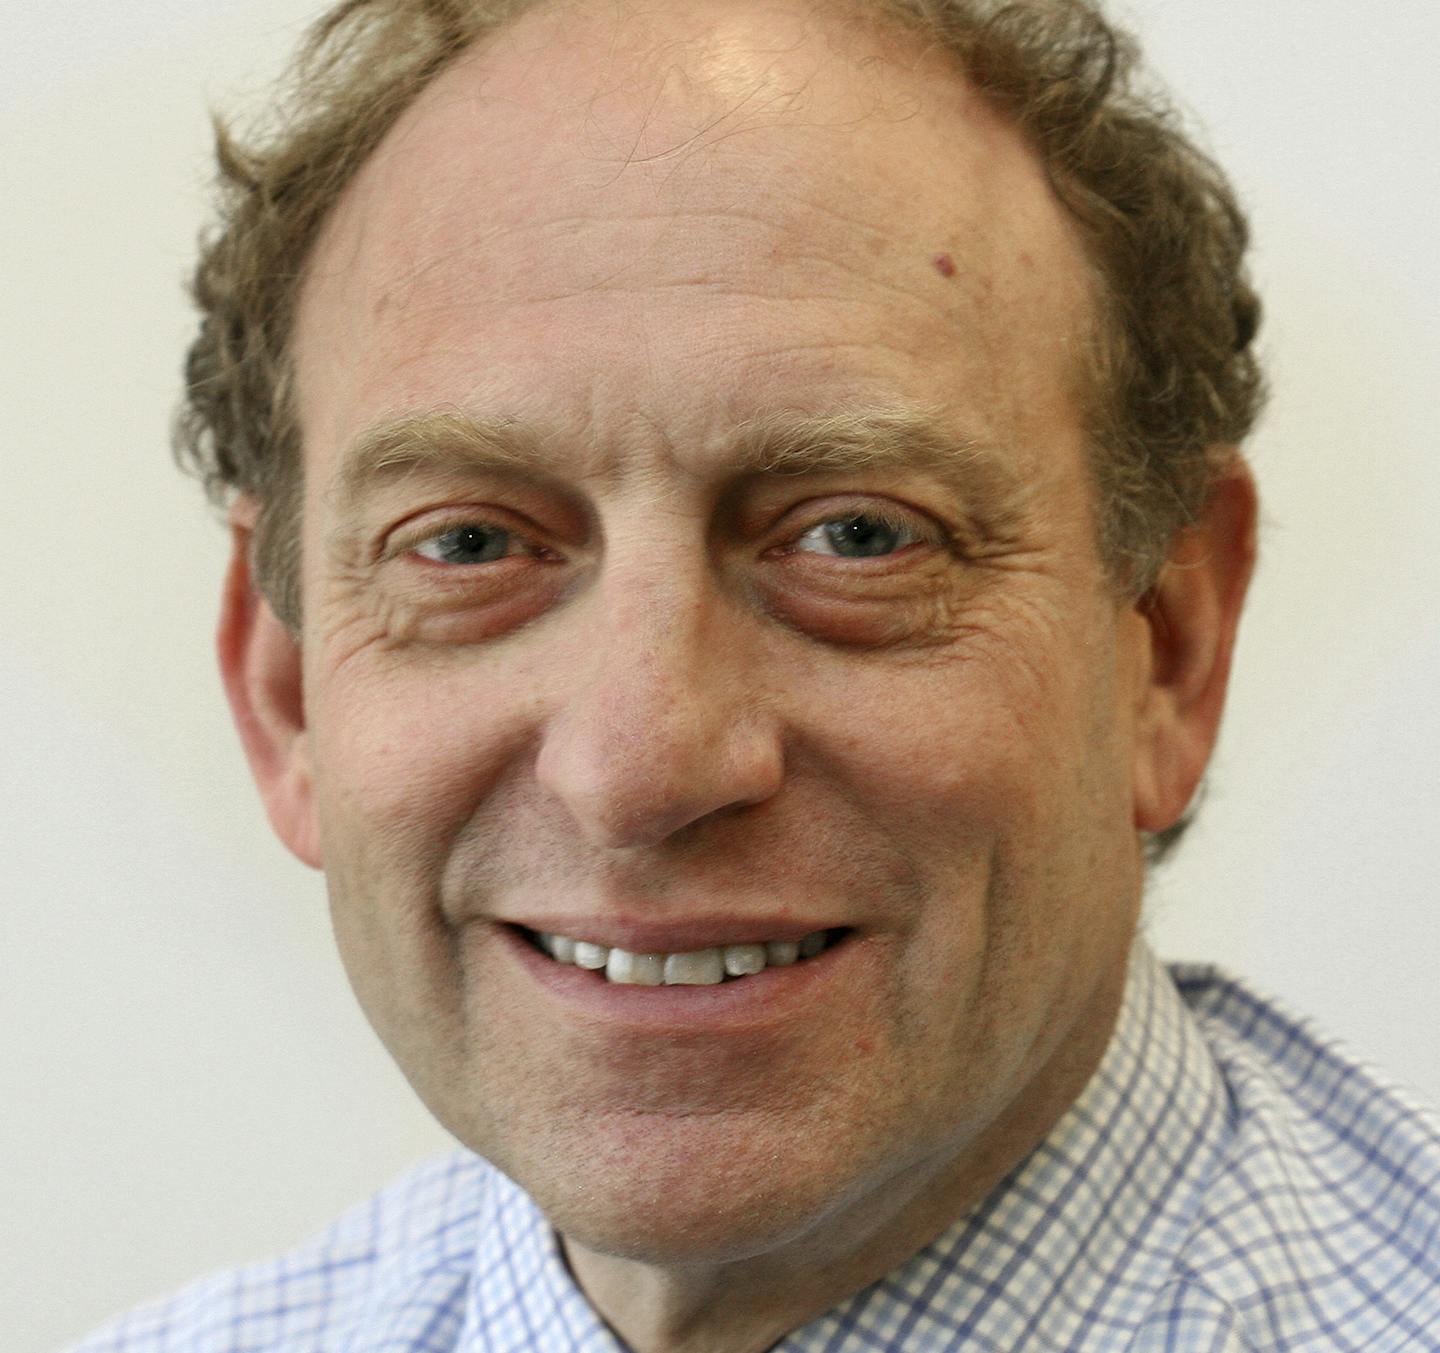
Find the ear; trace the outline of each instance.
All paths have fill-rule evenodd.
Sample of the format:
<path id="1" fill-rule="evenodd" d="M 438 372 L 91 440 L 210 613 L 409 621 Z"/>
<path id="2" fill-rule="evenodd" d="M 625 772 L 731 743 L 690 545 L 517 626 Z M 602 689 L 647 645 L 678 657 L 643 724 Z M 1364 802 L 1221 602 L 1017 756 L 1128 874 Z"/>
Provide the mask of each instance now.
<path id="1" fill-rule="evenodd" d="M 305 722 L 300 642 L 284 627 L 255 583 L 252 571 L 252 545 L 258 505 L 244 494 L 233 504 L 229 516 L 232 553 L 225 581 L 216 645 L 224 685 L 237 729 L 272 826 L 286 847 L 304 863 L 320 869 L 322 863 L 312 787 L 309 741 Z"/>
<path id="2" fill-rule="evenodd" d="M 1172 826 L 1183 814 L 1199 784 L 1217 736 L 1241 611 L 1255 562 L 1258 507 L 1255 483 L 1238 453 L 1213 490 L 1198 521 L 1178 534 L 1156 584 L 1136 605 L 1149 639 L 1149 666 L 1140 701 L 1133 780 L 1135 829 L 1155 833 Z"/>

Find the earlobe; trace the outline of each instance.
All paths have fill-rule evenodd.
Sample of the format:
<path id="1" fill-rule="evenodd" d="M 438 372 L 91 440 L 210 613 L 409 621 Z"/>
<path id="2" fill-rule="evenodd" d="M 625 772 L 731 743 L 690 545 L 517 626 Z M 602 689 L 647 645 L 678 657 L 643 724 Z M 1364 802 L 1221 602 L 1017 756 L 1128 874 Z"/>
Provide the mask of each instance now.
<path id="1" fill-rule="evenodd" d="M 1255 560 L 1258 505 L 1254 480 L 1238 453 L 1214 488 L 1198 521 L 1178 534 L 1158 581 L 1137 604 L 1150 645 L 1148 671 L 1137 720 L 1134 774 L 1135 829 L 1153 833 L 1165 830 L 1180 818 L 1194 795 L 1217 738 L 1240 616 Z"/>
<path id="2" fill-rule="evenodd" d="M 217 639 L 217 650 L 224 686 L 250 767 L 273 827 L 286 847 L 304 863 L 320 869 L 322 863 L 313 797 L 308 733 L 305 722 L 300 644 L 278 618 L 254 581 L 251 555 L 257 508 L 254 500 L 242 494 L 230 510 L 231 556 L 225 580 Z"/>

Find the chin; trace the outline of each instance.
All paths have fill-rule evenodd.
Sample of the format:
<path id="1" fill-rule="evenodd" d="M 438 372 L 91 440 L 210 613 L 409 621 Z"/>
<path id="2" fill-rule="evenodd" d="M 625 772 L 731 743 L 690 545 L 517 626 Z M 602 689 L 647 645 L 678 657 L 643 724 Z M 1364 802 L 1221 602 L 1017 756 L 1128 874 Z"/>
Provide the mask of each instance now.
<path id="1" fill-rule="evenodd" d="M 798 1146 L 793 1132 L 775 1133 L 785 1141 L 768 1140 L 764 1124 L 743 1132 L 690 1118 L 590 1134 L 574 1168 L 556 1170 L 554 1157 L 507 1162 L 490 1158 L 530 1193 L 555 1228 L 569 1241 L 601 1254 L 661 1266 L 734 1263 L 799 1243 L 864 1188 L 865 1170 L 857 1160 L 828 1160 Z"/>

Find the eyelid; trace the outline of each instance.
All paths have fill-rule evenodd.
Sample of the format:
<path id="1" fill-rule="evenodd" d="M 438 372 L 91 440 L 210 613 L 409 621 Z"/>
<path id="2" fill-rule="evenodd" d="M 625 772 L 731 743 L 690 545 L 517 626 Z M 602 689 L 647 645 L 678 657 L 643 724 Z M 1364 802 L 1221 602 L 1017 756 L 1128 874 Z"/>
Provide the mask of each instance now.
<path id="1" fill-rule="evenodd" d="M 834 505 L 813 506 L 803 512 L 799 529 L 787 529 L 783 549 L 791 551 L 804 536 L 830 522 L 862 517 L 874 519 L 886 527 L 902 530 L 917 538 L 915 543 L 928 543 L 959 552 L 959 541 L 953 532 L 927 512 L 882 498 L 837 494 Z"/>
<path id="2" fill-rule="evenodd" d="M 413 515 L 390 530 L 381 540 L 376 556 L 377 562 L 385 562 L 416 552 L 420 545 L 466 526 L 476 526 L 503 532 L 524 549 L 520 552 L 535 555 L 546 553 L 548 548 L 540 541 L 538 528 L 510 512 L 491 507 L 481 509 L 458 507 L 429 509 Z"/>

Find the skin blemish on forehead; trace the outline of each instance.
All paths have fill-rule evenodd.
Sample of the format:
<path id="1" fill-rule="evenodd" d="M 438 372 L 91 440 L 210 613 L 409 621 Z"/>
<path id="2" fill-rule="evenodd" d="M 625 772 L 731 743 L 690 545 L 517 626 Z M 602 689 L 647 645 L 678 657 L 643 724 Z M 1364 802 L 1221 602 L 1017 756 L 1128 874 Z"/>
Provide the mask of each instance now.
<path id="1" fill-rule="evenodd" d="M 942 252 L 935 254 L 932 258 L 932 265 L 941 276 L 948 279 L 953 278 L 956 274 L 956 266 L 952 257 L 947 253 Z"/>

